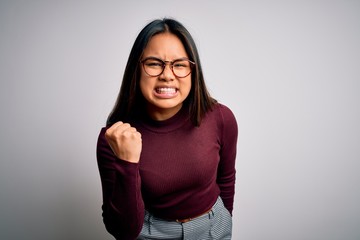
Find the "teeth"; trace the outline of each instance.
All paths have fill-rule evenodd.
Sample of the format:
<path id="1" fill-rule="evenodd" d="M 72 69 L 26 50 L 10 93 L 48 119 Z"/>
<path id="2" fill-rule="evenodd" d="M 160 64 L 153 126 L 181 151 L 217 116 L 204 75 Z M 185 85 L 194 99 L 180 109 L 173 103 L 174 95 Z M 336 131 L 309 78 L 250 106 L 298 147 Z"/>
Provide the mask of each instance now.
<path id="1" fill-rule="evenodd" d="M 158 88 L 155 90 L 159 93 L 175 93 L 176 91 L 176 89 L 174 88 Z"/>

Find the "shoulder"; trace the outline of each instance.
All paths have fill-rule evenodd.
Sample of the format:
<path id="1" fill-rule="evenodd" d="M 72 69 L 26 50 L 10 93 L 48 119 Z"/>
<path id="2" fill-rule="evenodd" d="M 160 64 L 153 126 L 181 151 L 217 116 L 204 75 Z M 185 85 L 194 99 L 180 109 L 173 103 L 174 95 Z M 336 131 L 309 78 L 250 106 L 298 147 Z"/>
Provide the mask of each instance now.
<path id="1" fill-rule="evenodd" d="M 214 117 L 215 117 L 223 123 L 230 124 L 228 123 L 237 124 L 236 119 L 234 114 L 230 108 L 223 104 L 219 103 L 218 103 L 214 106 L 213 111 L 213 113 Z"/>
<path id="2" fill-rule="evenodd" d="M 220 135 L 223 140 L 236 138 L 236 137 L 238 133 L 238 128 L 237 121 L 234 114 L 230 108 L 223 104 L 219 103 L 217 103 L 214 107 L 212 113 L 211 112 L 212 117 L 215 121 Z"/>

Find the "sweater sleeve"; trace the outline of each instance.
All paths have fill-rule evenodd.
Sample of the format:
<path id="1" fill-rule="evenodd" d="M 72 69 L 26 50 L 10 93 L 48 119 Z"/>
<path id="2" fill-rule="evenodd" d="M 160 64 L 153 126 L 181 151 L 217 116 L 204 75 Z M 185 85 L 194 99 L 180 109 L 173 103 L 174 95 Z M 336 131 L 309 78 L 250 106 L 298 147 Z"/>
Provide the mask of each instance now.
<path id="1" fill-rule="evenodd" d="M 118 159 L 113 153 L 105 137 L 105 127 L 100 132 L 97 144 L 97 161 L 101 180 L 103 199 L 102 211 L 103 221 L 108 232 L 113 235 L 116 239 L 129 240 L 136 239 L 140 232 L 141 231 L 144 219 L 144 205 L 141 193 L 141 181 L 139 173 L 139 163 L 131 163 Z"/>
<path id="2" fill-rule="evenodd" d="M 225 206 L 232 215 L 234 197 L 235 191 L 235 179 L 236 175 L 235 164 L 237 144 L 238 130 L 237 123 L 235 117 L 229 108 L 222 105 L 220 106 L 221 120 L 222 120 L 220 129 L 222 129 L 221 138 L 220 163 L 219 161 L 217 180 L 220 190 L 220 195 L 223 201 Z"/>

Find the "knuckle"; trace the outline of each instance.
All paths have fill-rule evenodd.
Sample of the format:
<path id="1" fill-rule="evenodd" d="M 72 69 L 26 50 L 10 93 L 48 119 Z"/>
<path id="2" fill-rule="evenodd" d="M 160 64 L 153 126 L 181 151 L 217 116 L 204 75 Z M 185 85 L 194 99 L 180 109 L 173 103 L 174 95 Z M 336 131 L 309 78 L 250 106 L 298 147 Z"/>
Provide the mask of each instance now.
<path id="1" fill-rule="evenodd" d="M 129 131 L 125 131 L 124 130 L 123 135 L 127 137 L 130 136 L 131 133 Z"/>
<path id="2" fill-rule="evenodd" d="M 105 136 L 106 138 L 110 138 L 112 134 L 112 131 L 109 129 L 108 128 L 105 132 Z"/>

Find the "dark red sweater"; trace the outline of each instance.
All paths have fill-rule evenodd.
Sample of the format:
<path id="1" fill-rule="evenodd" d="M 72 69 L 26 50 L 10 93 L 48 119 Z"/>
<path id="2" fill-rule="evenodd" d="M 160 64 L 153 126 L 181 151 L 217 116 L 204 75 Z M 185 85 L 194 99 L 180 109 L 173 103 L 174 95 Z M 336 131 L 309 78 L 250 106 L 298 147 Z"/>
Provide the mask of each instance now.
<path id="1" fill-rule="evenodd" d="M 238 133 L 236 120 L 232 112 L 225 105 L 217 104 L 213 111 L 208 112 L 202 121 L 200 127 L 195 127 L 190 121 L 187 112 L 182 110 L 170 119 L 163 121 L 155 121 L 146 117 L 141 120 L 131 123 L 142 135 L 142 153 L 138 164 L 126 162 L 116 157 L 110 148 L 104 136 L 106 128 L 102 129 L 99 136 L 97 150 L 97 156 L 103 192 L 103 220 L 108 231 L 118 239 L 136 239 L 142 228 L 145 208 L 155 216 L 166 219 L 182 219 L 196 216 L 210 209 L 220 195 L 224 202 L 226 208 L 232 213 L 233 206 L 235 177 L 235 165 L 237 138 Z"/>

